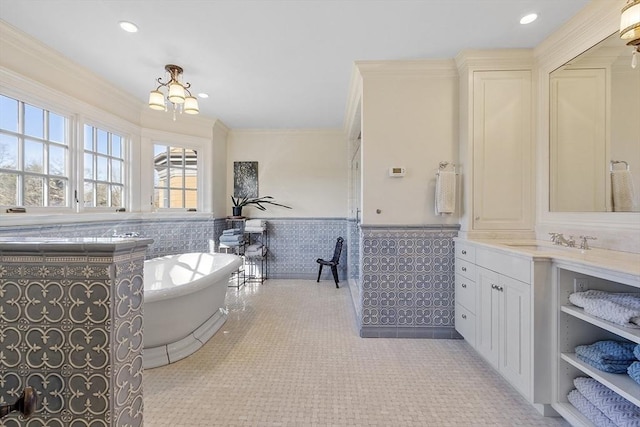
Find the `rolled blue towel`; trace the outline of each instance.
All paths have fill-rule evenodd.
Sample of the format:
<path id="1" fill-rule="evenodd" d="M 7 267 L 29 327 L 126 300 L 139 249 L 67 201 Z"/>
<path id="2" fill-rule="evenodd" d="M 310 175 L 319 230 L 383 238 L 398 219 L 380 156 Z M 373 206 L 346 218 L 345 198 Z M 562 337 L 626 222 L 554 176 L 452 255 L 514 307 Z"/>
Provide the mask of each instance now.
<path id="1" fill-rule="evenodd" d="M 636 382 L 640 384 L 640 361 L 636 361 L 631 364 L 627 370 L 628 375 Z"/>
<path id="2" fill-rule="evenodd" d="M 582 377 L 574 378 L 574 384 L 576 388 L 583 396 L 603 413 L 608 418 L 616 425 L 620 427 L 636 427 L 640 426 L 640 408 L 592 378 Z"/>
<path id="3" fill-rule="evenodd" d="M 222 234 L 225 235 L 232 235 L 241 234 L 241 230 L 238 228 L 234 228 L 232 229 L 227 229 L 223 230 Z"/>
<path id="4" fill-rule="evenodd" d="M 617 427 L 606 415 L 584 397 L 577 389 L 573 389 L 567 396 L 568 401 L 584 416 L 591 421 L 597 426 L 602 427 Z"/>
<path id="5" fill-rule="evenodd" d="M 633 352 L 636 359 L 640 360 L 640 345 L 636 345 Z"/>
<path id="6" fill-rule="evenodd" d="M 237 243 L 243 240 L 243 236 L 239 234 L 235 235 L 224 235 L 224 234 L 220 236 L 220 243 L 224 242 Z"/>
<path id="7" fill-rule="evenodd" d="M 634 353 L 635 343 L 610 340 L 602 340 L 589 345 L 583 345 L 575 347 L 576 356 L 582 361 L 602 371 L 612 373 L 625 373 L 627 369 L 636 359 Z"/>

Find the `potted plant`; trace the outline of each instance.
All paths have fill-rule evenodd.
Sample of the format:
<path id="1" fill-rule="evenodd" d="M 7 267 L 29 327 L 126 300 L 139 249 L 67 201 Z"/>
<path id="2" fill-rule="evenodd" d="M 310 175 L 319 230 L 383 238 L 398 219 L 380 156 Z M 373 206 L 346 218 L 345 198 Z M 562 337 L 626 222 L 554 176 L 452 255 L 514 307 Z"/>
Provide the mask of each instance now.
<path id="1" fill-rule="evenodd" d="M 251 205 L 255 206 L 258 209 L 264 211 L 266 210 L 265 204 L 268 204 L 283 207 L 291 210 L 291 207 L 281 204 L 274 202 L 272 196 L 265 196 L 256 198 L 242 197 L 241 196 L 235 197 L 232 195 L 231 197 L 233 205 L 232 208 L 232 215 L 235 217 L 242 217 L 242 209 L 244 206 Z"/>

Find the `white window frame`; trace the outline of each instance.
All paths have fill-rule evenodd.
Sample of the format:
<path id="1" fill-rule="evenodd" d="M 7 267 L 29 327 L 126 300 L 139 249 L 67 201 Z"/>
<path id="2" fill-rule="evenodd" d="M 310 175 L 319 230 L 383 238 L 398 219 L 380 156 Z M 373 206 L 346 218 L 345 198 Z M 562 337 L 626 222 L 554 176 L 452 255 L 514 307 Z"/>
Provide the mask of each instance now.
<path id="1" fill-rule="evenodd" d="M 127 130 L 104 122 L 84 117 L 81 117 L 77 123 L 77 144 L 75 157 L 78 162 L 78 166 L 76 170 L 77 194 L 77 212 L 114 212 L 117 208 L 109 206 L 105 207 L 88 207 L 84 206 L 84 132 L 85 126 L 90 126 L 97 129 L 118 135 L 122 138 L 122 157 L 124 162 L 122 171 L 124 187 L 122 197 L 122 206 L 127 212 L 132 211 L 132 192 L 133 180 L 131 179 L 132 161 L 132 136 Z"/>
<path id="2" fill-rule="evenodd" d="M 68 153 L 65 166 L 67 173 L 65 177 L 68 181 L 67 196 L 68 206 L 62 207 L 58 206 L 54 207 L 44 206 L 19 206 L 27 208 L 27 212 L 36 213 L 74 213 L 75 205 L 73 196 L 75 187 L 74 166 L 74 125 L 76 117 L 71 110 L 60 105 L 50 102 L 45 98 L 34 97 L 27 93 L 17 90 L 12 90 L 3 86 L 0 91 L 2 95 L 15 99 L 25 104 L 54 113 L 65 118 L 65 139 L 67 143 Z M 19 171 L 20 174 L 25 171 Z"/>
<path id="3" fill-rule="evenodd" d="M 142 163 L 142 182 L 149 183 L 143 191 L 142 200 L 147 200 L 148 202 L 142 204 L 147 206 L 150 211 L 162 213 L 183 212 L 187 211 L 187 208 L 154 208 L 154 145 L 157 144 L 179 148 L 197 150 L 197 212 L 206 212 L 206 207 L 211 204 L 211 195 L 206 193 L 204 189 L 212 187 L 204 184 L 212 178 L 212 170 L 206 170 L 207 159 L 211 159 L 211 141 L 204 138 L 150 129 L 143 129 L 142 134 L 142 148 L 141 157 L 144 159 Z"/>

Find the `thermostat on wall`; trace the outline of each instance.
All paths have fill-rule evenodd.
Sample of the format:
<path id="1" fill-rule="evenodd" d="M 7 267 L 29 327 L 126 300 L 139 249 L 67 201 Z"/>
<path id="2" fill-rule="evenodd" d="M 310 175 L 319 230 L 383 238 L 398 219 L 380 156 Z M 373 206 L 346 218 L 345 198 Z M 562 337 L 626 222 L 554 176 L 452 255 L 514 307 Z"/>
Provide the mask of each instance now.
<path id="1" fill-rule="evenodd" d="M 392 177 L 401 177 L 405 176 L 405 173 L 406 171 L 404 167 L 390 167 L 389 170 L 389 176 Z"/>

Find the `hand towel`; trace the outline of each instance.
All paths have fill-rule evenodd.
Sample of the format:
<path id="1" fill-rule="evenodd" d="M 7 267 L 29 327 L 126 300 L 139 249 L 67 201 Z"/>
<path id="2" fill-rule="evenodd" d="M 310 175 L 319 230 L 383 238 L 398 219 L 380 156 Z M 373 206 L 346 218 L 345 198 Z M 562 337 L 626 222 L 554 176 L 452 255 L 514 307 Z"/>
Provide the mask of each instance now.
<path id="1" fill-rule="evenodd" d="M 569 297 L 570 302 L 576 306 L 584 308 L 585 312 L 597 317 L 617 324 L 623 326 L 633 328 L 640 328 L 640 293 L 613 293 L 595 290 L 588 290 L 588 291 L 572 293 Z"/>
<path id="2" fill-rule="evenodd" d="M 631 364 L 627 370 L 628 375 L 636 382 L 640 385 L 640 361 L 636 361 Z"/>
<path id="3" fill-rule="evenodd" d="M 266 221 L 265 220 L 255 219 L 250 219 L 245 221 L 245 228 L 247 227 L 251 227 L 262 228 L 266 225 Z"/>
<path id="4" fill-rule="evenodd" d="M 591 421 L 597 426 L 602 427 L 617 427 L 606 415 L 584 397 L 577 389 L 573 389 L 567 396 L 568 401 L 584 416 Z"/>
<path id="5" fill-rule="evenodd" d="M 576 356 L 582 361 L 602 371 L 612 373 L 623 373 L 627 372 L 627 368 L 636 360 L 633 351 L 636 345 L 636 343 L 610 340 L 602 340 L 589 345 L 580 345 L 575 348 Z"/>
<path id="6" fill-rule="evenodd" d="M 636 427 L 640 426 L 640 408 L 592 378 L 582 377 L 574 378 L 574 384 L 576 388 L 584 397 L 601 411 L 608 418 L 616 425 L 620 427 Z"/>
<path id="7" fill-rule="evenodd" d="M 436 176 L 435 203 L 435 211 L 436 215 L 451 214 L 455 213 L 456 195 L 456 173 L 452 171 L 439 171 Z"/>
<path id="8" fill-rule="evenodd" d="M 246 226 L 244 230 L 244 232 L 249 233 L 262 233 L 265 231 L 265 227 L 258 227 L 250 226 L 252 227 Z"/>
<path id="9" fill-rule="evenodd" d="M 628 212 L 633 210 L 634 197 L 635 197 L 631 172 L 628 170 L 615 170 L 611 172 L 612 193 L 613 199 L 613 210 L 616 212 Z"/>

